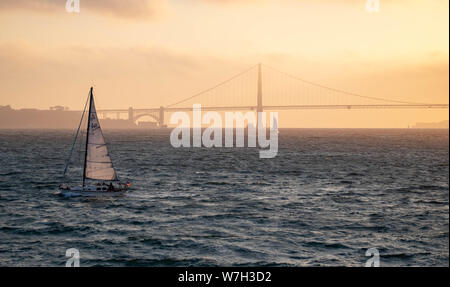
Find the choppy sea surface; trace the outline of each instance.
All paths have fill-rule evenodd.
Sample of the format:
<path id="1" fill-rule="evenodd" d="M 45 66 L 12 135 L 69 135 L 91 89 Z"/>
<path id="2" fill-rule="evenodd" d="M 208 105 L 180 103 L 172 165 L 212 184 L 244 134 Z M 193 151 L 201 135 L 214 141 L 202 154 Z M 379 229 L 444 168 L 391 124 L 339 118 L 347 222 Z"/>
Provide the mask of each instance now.
<path id="1" fill-rule="evenodd" d="M 115 166 L 121 179 L 132 181 L 132 190 L 124 197 L 104 199 L 63 198 L 56 193 L 74 135 L 74 131 L 0 131 L 0 266 L 65 266 L 67 248 L 79 249 L 81 266 L 363 266 L 369 257 L 364 256 L 368 248 L 379 249 L 381 266 L 449 266 L 449 130 L 320 130 L 294 129 L 280 131 L 278 156 L 273 159 L 259 159 L 257 148 L 173 148 L 169 142 L 169 130 L 132 131 L 104 131 Z M 72 180 L 81 181 L 75 167 Z"/>

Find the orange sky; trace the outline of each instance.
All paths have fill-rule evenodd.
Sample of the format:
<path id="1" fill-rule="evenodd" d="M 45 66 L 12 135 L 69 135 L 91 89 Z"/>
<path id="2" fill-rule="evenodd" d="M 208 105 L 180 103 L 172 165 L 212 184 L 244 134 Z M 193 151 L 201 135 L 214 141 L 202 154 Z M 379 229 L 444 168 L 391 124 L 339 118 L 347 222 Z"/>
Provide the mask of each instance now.
<path id="1" fill-rule="evenodd" d="M 405 101 L 436 103 L 448 103 L 449 85 L 449 2 L 445 0 L 380 0 L 381 12 L 369 14 L 365 9 L 365 0 L 164 0 L 81 0 L 81 14 L 70 14 L 65 11 L 65 0 L 1 0 L 0 5 L 0 105 L 11 105 L 15 108 L 31 107 L 45 109 L 54 105 L 62 105 L 81 110 L 90 85 L 94 84 L 98 108 L 156 107 L 169 104 L 209 87 L 260 62 L 308 80 L 365 95 Z M 279 127 L 405 127 L 416 122 L 438 121 L 448 119 L 448 109 L 438 110 L 297 111 L 280 113 Z"/>

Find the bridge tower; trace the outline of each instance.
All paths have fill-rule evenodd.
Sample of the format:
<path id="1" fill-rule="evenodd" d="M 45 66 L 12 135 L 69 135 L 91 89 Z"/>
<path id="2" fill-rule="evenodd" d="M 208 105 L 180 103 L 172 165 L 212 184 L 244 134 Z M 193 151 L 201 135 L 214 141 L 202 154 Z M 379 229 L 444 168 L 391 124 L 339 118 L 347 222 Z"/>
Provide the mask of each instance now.
<path id="1" fill-rule="evenodd" d="M 132 107 L 129 107 L 128 112 L 128 120 L 133 123 L 134 123 L 134 112 Z"/>
<path id="2" fill-rule="evenodd" d="M 159 126 L 160 128 L 164 127 L 164 107 L 162 106 L 160 106 L 159 115 Z"/>
<path id="3" fill-rule="evenodd" d="M 259 113 L 262 112 L 263 112 L 263 98 L 262 89 L 262 66 L 260 62 L 258 65 L 258 73 L 257 92 L 257 130 L 259 126 L 259 121 L 263 119 L 261 119 L 259 117 Z"/>

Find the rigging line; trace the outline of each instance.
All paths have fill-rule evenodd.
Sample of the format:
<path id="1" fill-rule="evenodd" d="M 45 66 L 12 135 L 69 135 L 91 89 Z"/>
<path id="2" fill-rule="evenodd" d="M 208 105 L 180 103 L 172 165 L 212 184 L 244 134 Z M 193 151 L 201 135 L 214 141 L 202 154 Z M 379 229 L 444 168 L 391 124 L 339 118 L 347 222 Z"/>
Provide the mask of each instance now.
<path id="1" fill-rule="evenodd" d="M 430 105 L 430 103 L 422 103 L 412 102 L 393 100 L 382 98 L 366 96 L 361 95 L 354 93 L 349 92 L 333 88 L 323 85 L 309 81 L 303 79 L 289 74 L 278 70 L 269 66 L 265 65 L 262 65 L 267 68 L 291 78 L 311 85 L 326 89 L 332 91 L 357 97 L 368 99 L 381 101 L 388 102 L 404 104 L 419 105 Z"/>
<path id="2" fill-rule="evenodd" d="M 212 87 L 202 91 L 194 95 L 179 101 L 173 104 L 166 106 L 167 108 L 172 107 L 181 103 L 185 102 L 203 94 L 210 91 L 215 89 L 231 81 L 248 72 L 255 68 L 258 65 L 255 65 L 250 68 L 218 84 Z"/>
<path id="3" fill-rule="evenodd" d="M 80 129 L 85 113 L 87 105 L 89 101 L 90 93 L 89 94 L 86 101 L 83 111 L 81 119 L 78 127 L 74 141 L 72 145 L 72 146 L 68 159 L 67 159 L 65 168 L 63 174 L 64 177 L 66 173 L 73 153 L 76 142 Z"/>

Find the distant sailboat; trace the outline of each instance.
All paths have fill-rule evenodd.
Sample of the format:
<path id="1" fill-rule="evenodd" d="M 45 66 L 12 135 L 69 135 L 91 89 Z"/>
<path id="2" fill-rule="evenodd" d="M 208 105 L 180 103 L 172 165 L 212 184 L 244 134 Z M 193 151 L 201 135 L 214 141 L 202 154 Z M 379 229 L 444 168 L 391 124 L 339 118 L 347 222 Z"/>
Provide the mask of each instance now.
<path id="1" fill-rule="evenodd" d="M 110 158 L 100 125 L 95 106 L 93 94 L 92 86 L 89 93 L 89 110 L 88 114 L 86 140 L 85 147 L 82 185 L 71 187 L 66 184 L 62 184 L 59 188 L 62 195 L 69 196 L 104 196 L 102 195 L 113 196 L 120 195 L 125 193 L 130 185 L 129 181 L 125 184 L 120 183 L 119 179 Z M 66 173 L 80 129 L 86 109 L 87 103 L 86 103 L 73 145 L 64 172 Z"/>
<path id="2" fill-rule="evenodd" d="M 274 130 L 277 134 L 279 133 L 278 128 L 278 122 L 276 117 L 274 117 L 273 120 L 272 130 Z"/>

